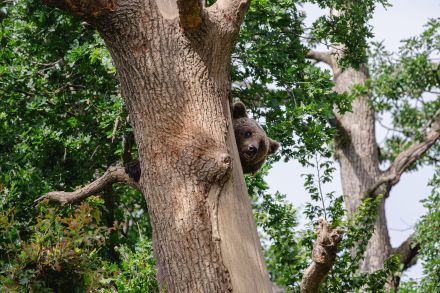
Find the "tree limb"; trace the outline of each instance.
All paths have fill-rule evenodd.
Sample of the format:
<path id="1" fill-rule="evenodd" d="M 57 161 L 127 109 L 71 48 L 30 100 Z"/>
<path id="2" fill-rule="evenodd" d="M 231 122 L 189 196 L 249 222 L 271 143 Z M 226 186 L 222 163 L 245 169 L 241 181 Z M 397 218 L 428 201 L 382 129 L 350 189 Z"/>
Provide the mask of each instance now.
<path id="1" fill-rule="evenodd" d="M 241 24 L 244 18 L 244 16 L 250 4 L 250 0 L 217 0 L 215 4 L 218 9 L 222 11 L 226 18 L 235 23 L 238 28 Z"/>
<path id="2" fill-rule="evenodd" d="M 116 7 L 116 0 L 43 0 L 46 4 L 50 6 L 59 8 L 63 10 L 69 11 L 71 13 L 76 16 L 83 17 L 96 17 L 100 16 L 104 12 L 115 11 Z"/>
<path id="3" fill-rule="evenodd" d="M 75 203 L 79 202 L 90 196 L 98 193 L 108 186 L 114 183 L 119 182 L 125 182 L 130 186 L 139 190 L 140 190 L 139 184 L 131 178 L 125 171 L 125 167 L 110 167 L 103 175 L 96 180 L 77 190 L 72 192 L 57 191 L 49 192 L 35 200 L 33 204 L 37 204 L 43 200 L 47 199 L 51 202 L 55 202 L 63 205 Z"/>
<path id="4" fill-rule="evenodd" d="M 400 263 L 403 264 L 403 271 L 404 271 L 416 263 L 418 254 L 420 249 L 420 245 L 413 240 L 414 235 L 410 235 L 399 247 L 393 249 L 392 254 L 399 255 L 400 259 Z M 391 281 L 391 287 L 397 289 L 399 286 L 401 279 L 400 275 L 395 275 Z"/>
<path id="5" fill-rule="evenodd" d="M 366 193 L 367 197 L 371 195 L 382 185 L 386 183 L 388 191 L 393 186 L 398 183 L 402 174 L 427 151 L 433 146 L 440 137 L 440 108 L 434 115 L 430 128 L 430 129 L 426 134 L 423 141 L 415 143 L 407 149 L 399 154 L 392 163 L 390 167 L 385 171 L 382 174 L 373 186 Z"/>
<path id="6" fill-rule="evenodd" d="M 403 270 L 405 270 L 415 264 L 415 260 L 418 253 L 420 249 L 420 245 L 416 242 L 414 240 L 414 234 L 412 234 L 398 247 L 394 249 L 392 253 L 400 256 L 400 262 L 404 265 Z"/>
<path id="7" fill-rule="evenodd" d="M 177 4 L 179 16 L 180 24 L 184 31 L 191 31 L 199 29 L 201 27 L 202 19 L 203 2 L 199 0 L 177 0 Z"/>
<path id="8" fill-rule="evenodd" d="M 337 249 L 337 245 L 342 239 L 342 231 L 339 229 L 332 230 L 329 223 L 321 218 L 317 230 L 317 240 L 314 246 L 312 254 L 312 262 L 304 273 L 301 283 L 301 293 L 312 293 L 319 292 L 320 285 L 322 284 L 333 265 L 336 257 Z"/>
<path id="9" fill-rule="evenodd" d="M 321 52 L 313 50 L 311 50 L 307 53 L 306 57 L 309 59 L 312 59 L 318 62 L 322 62 L 328 64 L 328 65 L 333 67 L 333 65 L 332 56 L 330 52 Z"/>

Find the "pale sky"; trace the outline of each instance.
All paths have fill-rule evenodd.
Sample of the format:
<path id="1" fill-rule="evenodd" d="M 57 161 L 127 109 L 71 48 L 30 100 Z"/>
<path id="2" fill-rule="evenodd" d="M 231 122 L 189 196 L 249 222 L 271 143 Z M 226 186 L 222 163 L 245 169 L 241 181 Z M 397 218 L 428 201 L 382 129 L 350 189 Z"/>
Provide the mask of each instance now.
<path id="1" fill-rule="evenodd" d="M 404 0 L 398 1 L 389 1 L 393 6 L 386 9 L 379 7 L 370 23 L 374 26 L 374 40 L 383 41 L 387 50 L 396 52 L 402 39 L 417 35 L 423 31 L 423 25 L 431 18 L 440 17 L 440 0 L 420 0 L 416 1 Z M 416 172 L 403 175 L 400 181 L 393 189 L 390 196 L 387 200 L 386 207 L 388 225 L 393 246 L 397 246 L 409 236 L 413 231 L 414 224 L 425 211 L 420 201 L 430 195 L 430 189 L 426 184 L 433 174 L 433 168 L 424 168 Z M 301 212 L 304 205 L 310 199 L 303 186 L 303 181 L 301 174 L 315 172 L 301 167 L 297 162 L 292 161 L 287 163 L 281 162 L 276 163 L 266 178 L 272 192 L 279 191 L 287 195 L 288 200 Z M 323 13 L 317 6 L 307 4 L 304 8 L 309 24 Z M 342 194 L 338 168 L 334 175 L 334 181 L 325 187 L 325 191 L 335 191 L 338 195 Z M 405 272 L 404 279 L 413 278 L 420 278 L 422 274 L 422 268 L 420 262 Z M 386 134 L 386 130 L 376 125 L 377 139 L 379 143 Z"/>

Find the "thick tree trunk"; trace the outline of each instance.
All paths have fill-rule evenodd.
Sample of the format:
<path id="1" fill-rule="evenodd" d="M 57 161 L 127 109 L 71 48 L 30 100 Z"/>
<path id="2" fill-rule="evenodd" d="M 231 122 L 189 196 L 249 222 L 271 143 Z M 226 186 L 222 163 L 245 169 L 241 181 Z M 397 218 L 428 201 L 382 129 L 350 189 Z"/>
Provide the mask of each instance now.
<path id="1" fill-rule="evenodd" d="M 377 181 L 382 173 L 379 168 L 378 154 L 377 151 L 378 148 L 375 137 L 375 125 L 374 114 L 369 96 L 356 97 L 352 105 L 352 112 L 341 115 L 337 112 L 337 121 L 341 131 L 341 135 L 336 140 L 336 154 L 340 165 L 341 179 L 346 208 L 350 214 L 354 213 L 361 202 L 365 195 Z M 391 251 L 391 247 L 386 220 L 385 209 L 385 201 L 378 206 L 378 217 L 376 221 L 374 233 L 369 242 L 366 252 L 364 261 L 361 267 L 362 271 L 374 271 L 382 267 L 385 259 L 389 257 Z M 368 70 L 364 64 L 359 71 L 351 68 L 341 72 L 335 71 L 335 91 L 339 93 L 350 92 L 355 84 L 364 85 L 368 77 Z M 387 191 L 379 188 L 374 192 L 386 195 Z M 336 63 L 333 67 L 337 68 Z"/>
<path id="2" fill-rule="evenodd" d="M 222 26 L 221 18 L 225 16 L 212 10 L 203 10 L 203 27 L 199 30 L 186 32 L 179 25 L 179 18 L 164 19 L 153 1 L 119 1 L 117 11 L 103 17 L 96 25 L 112 55 L 133 128 L 140 158 L 141 176 L 139 184 L 147 202 L 153 229 L 154 252 L 157 260 L 158 278 L 162 288 L 169 292 L 270 292 L 271 289 L 238 157 L 229 110 L 230 82 L 229 62 L 236 33 L 226 21 Z"/>

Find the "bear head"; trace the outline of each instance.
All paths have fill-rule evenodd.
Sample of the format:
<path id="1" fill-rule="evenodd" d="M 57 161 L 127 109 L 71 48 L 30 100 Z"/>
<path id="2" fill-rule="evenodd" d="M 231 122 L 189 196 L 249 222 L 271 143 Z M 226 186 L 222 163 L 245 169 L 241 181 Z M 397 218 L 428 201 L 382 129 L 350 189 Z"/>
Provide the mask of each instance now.
<path id="1" fill-rule="evenodd" d="M 260 169 L 264 162 L 267 156 L 276 152 L 280 146 L 279 143 L 269 138 L 263 129 L 255 120 L 248 117 L 245 106 L 242 102 L 237 102 L 232 106 L 233 118 L 233 126 L 236 140 L 241 163 L 244 173 L 254 173 Z"/>

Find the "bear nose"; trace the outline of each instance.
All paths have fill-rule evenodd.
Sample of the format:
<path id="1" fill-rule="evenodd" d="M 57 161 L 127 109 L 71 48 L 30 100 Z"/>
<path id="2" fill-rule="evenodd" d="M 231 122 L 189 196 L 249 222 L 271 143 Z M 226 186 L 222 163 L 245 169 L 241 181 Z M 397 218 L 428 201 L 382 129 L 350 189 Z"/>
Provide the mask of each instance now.
<path id="1" fill-rule="evenodd" d="M 258 150 L 257 147 L 253 146 L 255 145 L 250 145 L 248 148 L 250 153 L 252 154 L 256 154 Z"/>

